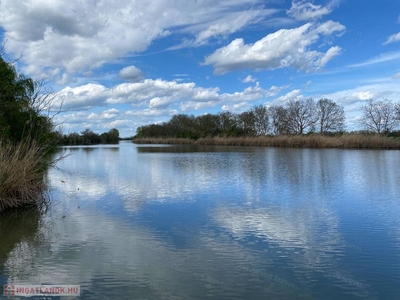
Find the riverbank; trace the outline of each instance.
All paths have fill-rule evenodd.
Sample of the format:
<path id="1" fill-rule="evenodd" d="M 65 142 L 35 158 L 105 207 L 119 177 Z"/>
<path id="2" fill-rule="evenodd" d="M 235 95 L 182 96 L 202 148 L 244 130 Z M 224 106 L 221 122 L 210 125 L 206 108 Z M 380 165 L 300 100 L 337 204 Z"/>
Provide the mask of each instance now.
<path id="1" fill-rule="evenodd" d="M 34 142 L 24 141 L 17 144 L 8 144 L 0 142 L 0 213 L 8 209 L 41 204 L 45 202 L 44 192 L 46 189 L 46 184 L 44 180 L 44 176 L 47 171 L 49 164 L 45 151 L 39 145 Z"/>
<path id="2" fill-rule="evenodd" d="M 184 138 L 137 138 L 132 141 L 137 144 L 170 144 L 193 145 L 210 145 L 233 146 L 252 146 L 275 147 L 306 148 L 331 148 L 354 149 L 400 149 L 400 138 L 385 137 L 378 135 L 348 134 L 337 136 L 325 136 L 317 134 L 311 135 L 269 136 L 247 137 L 224 137 L 202 138 L 196 140 Z"/>

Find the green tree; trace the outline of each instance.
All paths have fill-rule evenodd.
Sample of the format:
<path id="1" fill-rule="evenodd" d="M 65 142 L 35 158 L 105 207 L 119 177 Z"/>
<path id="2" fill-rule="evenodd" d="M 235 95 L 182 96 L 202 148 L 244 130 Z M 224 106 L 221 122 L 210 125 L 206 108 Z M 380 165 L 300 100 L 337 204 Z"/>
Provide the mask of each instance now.
<path id="1" fill-rule="evenodd" d="M 119 141 L 119 132 L 116 128 L 112 128 L 114 129 L 109 130 L 108 135 L 108 143 L 118 143 Z"/>
<path id="2" fill-rule="evenodd" d="M 96 144 L 100 143 L 100 136 L 89 129 L 85 129 L 85 130 L 81 132 L 82 140 L 83 140 L 83 144 L 87 145 Z"/>
<path id="3" fill-rule="evenodd" d="M 32 102 L 32 97 L 38 94 L 35 89 L 38 85 L 30 78 L 17 72 L 13 64 L 4 60 L 0 52 L 0 137 L 16 142 L 20 141 L 27 138 L 34 139 L 43 144 L 49 140 L 54 135 L 53 132 L 54 127 L 51 118 L 42 114 L 40 110 L 36 109 Z"/>

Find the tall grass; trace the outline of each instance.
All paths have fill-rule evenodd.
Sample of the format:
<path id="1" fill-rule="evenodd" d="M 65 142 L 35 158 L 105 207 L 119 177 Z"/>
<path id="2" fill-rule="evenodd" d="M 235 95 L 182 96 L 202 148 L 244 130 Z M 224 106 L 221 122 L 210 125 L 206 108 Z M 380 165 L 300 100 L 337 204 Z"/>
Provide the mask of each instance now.
<path id="1" fill-rule="evenodd" d="M 45 200 L 44 192 L 46 189 L 46 185 L 44 180 L 44 176 L 49 166 L 55 162 L 49 162 L 45 148 L 41 147 L 34 141 L 25 140 L 17 144 L 7 143 L 0 140 L 0 212 L 7 209 L 30 205 L 42 204 Z"/>
<path id="2" fill-rule="evenodd" d="M 244 137 L 224 137 L 202 138 L 197 140 L 177 138 L 148 138 L 134 139 L 134 143 L 141 144 L 185 144 L 208 145 L 241 146 L 253 146 L 276 147 L 307 148 L 331 148 L 354 149 L 400 149 L 400 138 L 394 138 L 377 135 L 355 134 L 346 134 L 335 136 L 326 136 L 318 134 L 310 135 L 294 135 L 272 136 Z"/>

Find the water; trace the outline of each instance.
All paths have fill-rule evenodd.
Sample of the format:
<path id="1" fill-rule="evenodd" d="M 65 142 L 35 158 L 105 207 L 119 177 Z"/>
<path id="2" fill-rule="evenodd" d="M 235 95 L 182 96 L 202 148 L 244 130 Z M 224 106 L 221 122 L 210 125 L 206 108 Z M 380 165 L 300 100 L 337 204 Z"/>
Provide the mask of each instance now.
<path id="1" fill-rule="evenodd" d="M 37 284 L 79 284 L 82 290 L 80 299 L 376 299 L 388 300 L 400 298 L 400 151 L 319 150 L 242 147 L 214 147 L 139 145 L 124 142 L 119 145 L 87 147 L 65 147 L 73 153 L 48 173 L 52 202 L 47 211 L 27 210 L 17 214 L 2 216 L 0 220 L 0 283 Z"/>

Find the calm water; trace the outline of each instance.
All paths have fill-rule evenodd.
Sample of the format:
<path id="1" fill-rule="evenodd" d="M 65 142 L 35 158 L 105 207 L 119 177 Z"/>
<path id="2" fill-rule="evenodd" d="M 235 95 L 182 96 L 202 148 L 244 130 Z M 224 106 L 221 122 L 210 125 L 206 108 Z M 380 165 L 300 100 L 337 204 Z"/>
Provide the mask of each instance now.
<path id="1" fill-rule="evenodd" d="M 80 299 L 380 299 L 400 299 L 400 151 L 364 151 L 218 147 L 138 145 L 122 143 L 111 146 L 64 148 L 74 153 L 59 163 L 58 168 L 49 172 L 52 203 L 46 212 L 30 210 L 17 214 L 0 217 L 0 283 L 37 284 L 80 284 L 82 289 Z"/>

